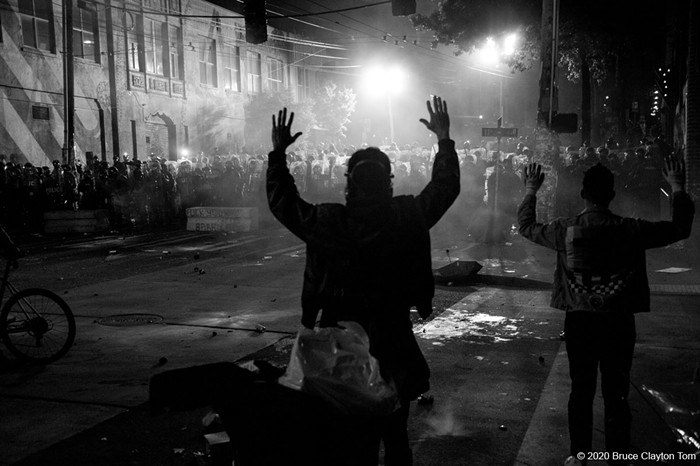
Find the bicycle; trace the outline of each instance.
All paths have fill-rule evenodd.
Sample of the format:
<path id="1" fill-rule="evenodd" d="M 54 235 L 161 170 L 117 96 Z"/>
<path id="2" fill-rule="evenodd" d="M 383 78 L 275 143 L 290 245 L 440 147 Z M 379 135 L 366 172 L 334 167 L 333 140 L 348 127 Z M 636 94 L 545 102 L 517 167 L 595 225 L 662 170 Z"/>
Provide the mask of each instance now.
<path id="1" fill-rule="evenodd" d="M 20 360 L 34 364 L 47 364 L 55 361 L 67 354 L 74 342 L 76 334 L 75 318 L 68 304 L 60 297 L 51 291 L 40 288 L 31 288 L 20 290 L 9 281 L 10 268 L 18 268 L 18 259 L 22 254 L 4 230 L 0 226 L 0 250 L 4 250 L 6 262 L 0 286 L 0 303 L 2 303 L 6 289 L 11 293 L 0 312 L 0 338 L 9 351 Z"/>

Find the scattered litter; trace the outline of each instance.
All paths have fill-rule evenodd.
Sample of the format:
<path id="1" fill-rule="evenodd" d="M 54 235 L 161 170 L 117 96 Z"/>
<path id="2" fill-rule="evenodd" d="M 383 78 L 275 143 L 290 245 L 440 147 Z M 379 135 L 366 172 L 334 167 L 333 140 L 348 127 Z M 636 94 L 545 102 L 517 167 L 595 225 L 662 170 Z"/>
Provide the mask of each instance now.
<path id="1" fill-rule="evenodd" d="M 163 254 L 170 254 L 170 251 L 168 250 L 164 250 L 160 252 Z"/>
<path id="2" fill-rule="evenodd" d="M 64 279 L 64 277 L 59 277 L 58 279 L 59 281 L 63 281 Z"/>
<path id="3" fill-rule="evenodd" d="M 255 327 L 255 331 L 259 333 L 263 333 L 266 332 L 266 327 L 260 324 L 256 324 Z"/>
<path id="4" fill-rule="evenodd" d="M 239 363 L 239 367 L 254 373 L 259 373 L 259 368 L 255 364 L 253 360 L 249 360 L 245 362 L 240 364 Z"/>
<path id="5" fill-rule="evenodd" d="M 216 422 L 220 422 L 219 414 L 213 411 L 209 411 L 202 419 L 202 425 L 206 427 L 207 427 Z"/>
<path id="6" fill-rule="evenodd" d="M 559 335 L 559 339 L 562 341 L 565 341 L 565 332 L 563 331 L 561 331 Z"/>
<path id="7" fill-rule="evenodd" d="M 116 254 L 117 252 L 117 250 L 111 250 L 110 249 L 109 254 Z"/>
<path id="8" fill-rule="evenodd" d="M 106 437 L 101 437 L 100 440 L 102 441 L 106 441 L 109 439 Z"/>
<path id="9" fill-rule="evenodd" d="M 176 454 L 180 454 L 184 453 L 185 449 L 183 448 L 173 448 L 173 453 Z"/>
<path id="10" fill-rule="evenodd" d="M 509 363 L 508 361 L 501 361 L 501 364 L 506 365 L 510 364 Z"/>
<path id="11" fill-rule="evenodd" d="M 503 431 L 507 431 L 507 427 L 504 425 L 500 425 L 499 428 L 499 430 Z"/>
<path id="12" fill-rule="evenodd" d="M 524 401 L 531 401 L 531 398 L 526 397 L 525 399 L 524 397 Z"/>
<path id="13" fill-rule="evenodd" d="M 669 268 L 657 270 L 655 272 L 672 274 L 686 272 L 692 270 L 691 268 L 673 267 L 669 267 Z"/>
<path id="14" fill-rule="evenodd" d="M 511 269 L 504 269 L 504 272 L 507 273 L 511 273 L 511 274 L 516 272 L 515 270 Z"/>
<path id="15" fill-rule="evenodd" d="M 272 256 L 265 256 L 264 255 L 263 260 L 268 261 L 266 260 L 271 260 L 272 258 Z"/>
<path id="16" fill-rule="evenodd" d="M 484 357 L 482 356 L 475 356 L 475 359 L 480 360 L 480 361 L 484 359 Z"/>
<path id="17" fill-rule="evenodd" d="M 434 396 L 430 395 L 421 394 L 418 398 L 417 400 L 417 404 L 422 406 L 425 405 L 430 405 L 434 404 Z"/>

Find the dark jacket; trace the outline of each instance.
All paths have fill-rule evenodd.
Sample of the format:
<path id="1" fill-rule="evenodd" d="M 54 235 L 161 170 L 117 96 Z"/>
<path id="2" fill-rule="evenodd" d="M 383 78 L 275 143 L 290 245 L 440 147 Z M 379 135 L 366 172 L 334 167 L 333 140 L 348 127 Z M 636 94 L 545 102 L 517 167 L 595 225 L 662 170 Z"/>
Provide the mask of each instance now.
<path id="1" fill-rule="evenodd" d="M 286 163 L 285 153 L 270 152 L 267 176 L 268 203 L 274 216 L 307 245 L 306 264 L 302 294 L 302 324 L 310 328 L 314 326 L 321 310 L 321 325 L 331 325 L 340 320 L 353 320 L 362 324 L 370 336 L 371 352 L 379 361 L 384 375 L 394 379 L 402 399 L 409 401 L 428 389 L 429 371 L 413 335 L 409 309 L 414 305 L 426 317 L 431 312 L 434 290 L 429 231 L 452 204 L 459 192 L 459 167 L 453 140 L 444 140 L 439 143 L 440 149 L 435 158 L 432 179 L 418 196 L 396 196 L 384 202 L 348 200 L 347 204 L 310 204 L 300 197 Z"/>
<path id="2" fill-rule="evenodd" d="M 612 311 L 634 313 L 650 311 L 650 293 L 647 276 L 645 250 L 664 246 L 689 237 L 694 215 L 694 203 L 686 192 L 676 192 L 671 195 L 672 211 L 672 221 L 661 221 L 655 222 L 618 216 L 607 209 L 596 207 L 586 209 L 575 217 L 559 218 L 548 224 L 536 222 L 536 195 L 526 195 L 518 209 L 519 232 L 524 237 L 538 244 L 557 251 L 557 260 L 550 306 L 566 311 L 589 310 Z M 572 262 L 576 262 L 571 236 L 577 229 L 603 232 L 601 245 L 606 249 L 594 251 L 599 263 L 612 267 L 608 275 L 619 274 L 623 279 L 624 286 L 606 302 L 593 295 L 602 293 L 589 293 L 593 298 L 594 309 L 577 297 L 576 280 L 572 280 Z M 570 237 L 567 241 L 567 231 Z"/>

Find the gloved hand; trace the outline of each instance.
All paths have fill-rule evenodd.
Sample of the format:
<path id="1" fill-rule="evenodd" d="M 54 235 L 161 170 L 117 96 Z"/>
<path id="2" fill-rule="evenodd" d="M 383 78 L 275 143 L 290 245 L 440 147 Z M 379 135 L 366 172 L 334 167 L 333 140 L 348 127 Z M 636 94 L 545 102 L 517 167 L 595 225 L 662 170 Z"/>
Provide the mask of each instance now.
<path id="1" fill-rule="evenodd" d="M 665 163 L 662 171 L 664 178 L 669 184 L 671 187 L 673 192 L 683 191 L 685 184 L 685 166 L 683 154 L 680 150 L 674 155 L 669 156 L 665 158 Z"/>
<path id="2" fill-rule="evenodd" d="M 545 175 L 542 171 L 542 165 L 535 163 L 530 163 L 525 167 L 524 171 L 523 182 L 524 180 L 526 194 L 535 194 L 539 190 L 543 183 Z"/>

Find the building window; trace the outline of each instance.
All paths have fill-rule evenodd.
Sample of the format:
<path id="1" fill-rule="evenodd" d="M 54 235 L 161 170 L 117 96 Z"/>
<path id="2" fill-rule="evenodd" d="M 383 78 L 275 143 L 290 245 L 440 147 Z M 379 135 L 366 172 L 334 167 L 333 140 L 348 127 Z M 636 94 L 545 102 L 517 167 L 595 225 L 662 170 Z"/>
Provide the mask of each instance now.
<path id="1" fill-rule="evenodd" d="M 303 100 L 309 98 L 311 95 L 311 86 L 310 71 L 302 67 L 297 67 L 297 100 Z"/>
<path id="2" fill-rule="evenodd" d="M 217 85 L 216 49 L 216 44 L 214 39 L 203 38 L 203 46 L 200 52 L 199 62 L 200 68 L 200 83 L 206 85 L 216 87 Z"/>
<path id="3" fill-rule="evenodd" d="M 141 71 L 142 68 L 141 63 L 142 47 L 140 37 L 142 37 L 143 23 L 140 16 L 135 16 L 128 12 L 125 14 L 126 22 L 125 26 L 127 31 L 127 54 L 128 68 L 133 71 Z"/>
<path id="4" fill-rule="evenodd" d="M 224 89 L 240 92 L 241 88 L 240 63 L 240 48 L 236 46 L 224 46 Z"/>
<path id="5" fill-rule="evenodd" d="M 180 13 L 180 9 L 179 0 L 144 0 L 143 2 L 144 8 L 161 11 L 167 13 Z"/>
<path id="6" fill-rule="evenodd" d="M 258 53 L 248 51 L 246 63 L 247 67 L 247 82 L 248 92 L 256 94 L 261 92 L 261 55 Z"/>
<path id="7" fill-rule="evenodd" d="M 53 13 L 51 0 L 19 0 L 19 9 L 21 20 L 23 40 L 24 45 L 30 47 L 51 52 L 55 52 L 55 47 L 53 25 Z"/>
<path id="8" fill-rule="evenodd" d="M 32 106 L 32 115 L 33 119 L 38 120 L 49 120 L 50 118 L 50 112 L 48 107 L 42 106 Z"/>
<path id="9" fill-rule="evenodd" d="M 82 58 L 97 62 L 99 62 L 99 48 L 97 42 L 99 35 L 97 29 L 97 25 L 96 12 L 74 6 L 73 11 L 73 51 L 74 57 Z"/>
<path id="10" fill-rule="evenodd" d="M 281 60 L 270 58 L 268 58 L 267 62 L 268 84 L 269 91 L 278 92 L 283 89 L 283 63 Z"/>
<path id="11" fill-rule="evenodd" d="M 174 79 L 182 79 L 183 74 L 182 49 L 183 47 L 180 32 L 180 28 L 175 26 L 169 26 L 168 42 L 169 52 L 170 77 Z"/>
<path id="12" fill-rule="evenodd" d="M 149 73 L 164 76 L 164 45 L 163 28 L 164 24 L 150 19 L 144 19 L 144 26 L 145 57 L 146 65 L 146 71 Z"/>

